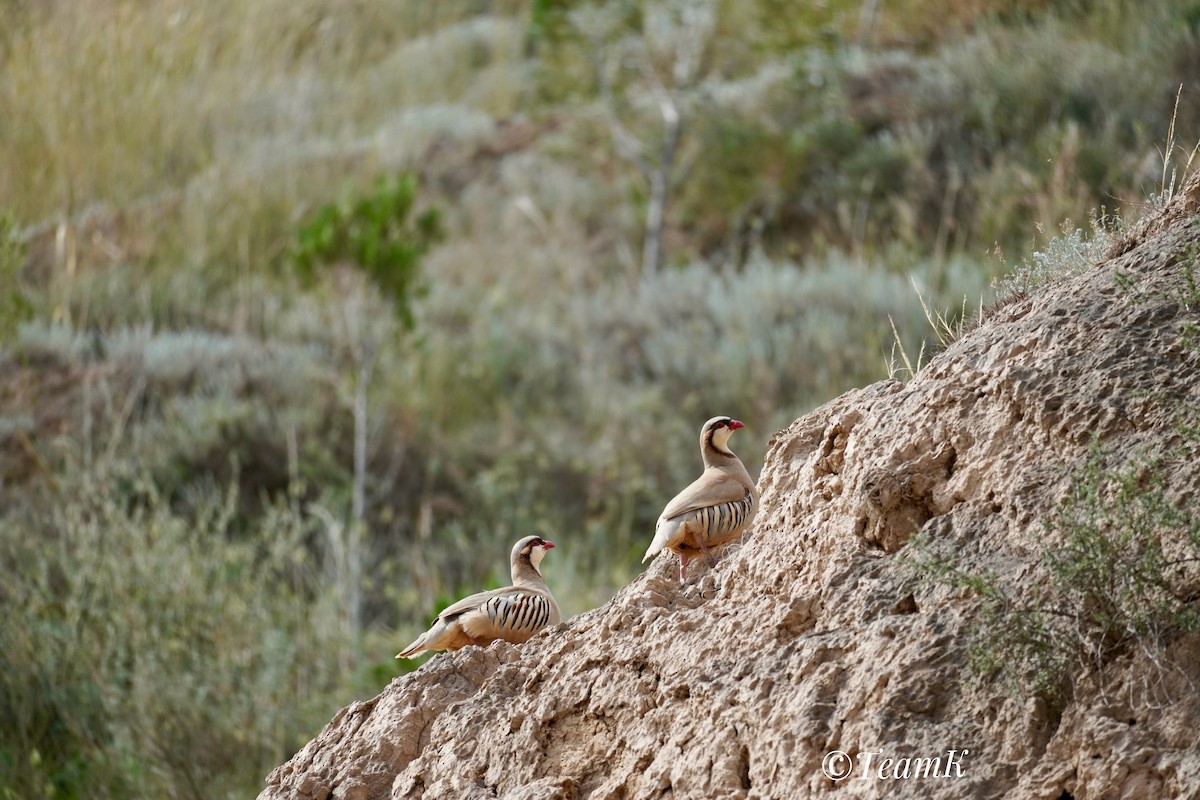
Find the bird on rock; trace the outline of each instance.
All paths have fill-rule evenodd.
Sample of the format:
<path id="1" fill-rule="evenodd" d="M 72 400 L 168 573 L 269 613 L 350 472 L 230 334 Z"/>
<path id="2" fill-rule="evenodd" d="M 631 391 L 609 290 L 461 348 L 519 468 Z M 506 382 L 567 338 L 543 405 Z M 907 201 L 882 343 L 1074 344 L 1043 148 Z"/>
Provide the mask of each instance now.
<path id="1" fill-rule="evenodd" d="M 458 601 L 441 612 L 429 630 L 398 654 L 395 658 L 411 658 L 432 650 L 456 650 L 469 645 L 484 646 L 498 639 L 521 644 L 546 627 L 560 623 L 560 610 L 540 572 L 539 565 L 547 550 L 556 547 L 552 542 L 537 536 L 528 536 L 515 543 L 510 556 L 512 586 L 475 594 Z"/>
<path id="2" fill-rule="evenodd" d="M 709 549 L 737 538 L 748 526 L 757 512 L 758 492 L 748 472 L 740 460 L 727 446 L 733 432 L 745 426 L 742 422 L 726 416 L 717 416 L 707 421 L 701 429 L 700 447 L 705 469 L 700 477 L 670 501 L 657 521 L 654 539 L 643 558 L 643 563 L 665 549 L 675 552 L 680 560 L 680 582 L 685 582 L 688 560 L 702 554 L 715 566 L 716 562 Z"/>

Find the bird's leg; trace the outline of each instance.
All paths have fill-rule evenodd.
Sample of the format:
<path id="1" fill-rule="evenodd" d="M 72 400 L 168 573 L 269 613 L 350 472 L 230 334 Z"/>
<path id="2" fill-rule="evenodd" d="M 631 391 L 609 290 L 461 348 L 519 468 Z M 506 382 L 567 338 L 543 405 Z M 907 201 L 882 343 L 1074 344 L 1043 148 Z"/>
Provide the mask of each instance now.
<path id="1" fill-rule="evenodd" d="M 686 571 L 688 562 L 688 558 L 686 554 L 682 552 L 679 553 L 680 565 L 680 583 L 682 587 L 686 582 Z"/>
<path id="2" fill-rule="evenodd" d="M 706 556 L 712 567 L 717 566 L 717 561 L 708 548 L 702 536 L 696 536 L 696 540 L 702 552 Z"/>

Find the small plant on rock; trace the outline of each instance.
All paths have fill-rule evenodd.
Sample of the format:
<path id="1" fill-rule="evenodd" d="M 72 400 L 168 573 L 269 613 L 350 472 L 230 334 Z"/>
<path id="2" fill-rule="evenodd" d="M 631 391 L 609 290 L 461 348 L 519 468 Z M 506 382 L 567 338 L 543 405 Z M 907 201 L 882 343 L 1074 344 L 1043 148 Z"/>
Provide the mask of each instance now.
<path id="1" fill-rule="evenodd" d="M 1040 579 L 1026 590 L 1013 586 L 994 573 L 974 573 L 963 569 L 925 537 L 915 537 L 913 567 L 926 582 L 965 589 L 980 599 L 971 647 L 971 671 L 982 681 L 998 675 L 1011 691 L 1031 690 L 1059 710 L 1070 697 L 1076 679 L 1088 672 L 1099 676 L 1120 655 L 1138 651 L 1160 670 L 1146 685 L 1146 702 L 1172 702 L 1163 679 L 1174 667 L 1167 657 L 1167 647 L 1180 635 L 1200 628 L 1195 592 L 1200 554 L 1200 517 L 1170 497 L 1158 459 L 1141 459 L 1113 467 L 1104 448 L 1094 445 L 1065 498 L 1046 523 L 1046 539 L 1050 543 L 1035 564 Z"/>

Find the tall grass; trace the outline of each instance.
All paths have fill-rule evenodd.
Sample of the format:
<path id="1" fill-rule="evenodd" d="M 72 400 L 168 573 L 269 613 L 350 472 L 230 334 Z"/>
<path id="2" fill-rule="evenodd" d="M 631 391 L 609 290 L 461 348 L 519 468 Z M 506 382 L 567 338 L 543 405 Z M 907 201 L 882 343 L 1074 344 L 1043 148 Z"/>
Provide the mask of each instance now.
<path id="1" fill-rule="evenodd" d="M 302 546 L 310 524 L 277 506 L 261 518 L 263 533 L 235 530 L 236 494 L 215 486 L 190 492 L 191 513 L 179 513 L 143 479 L 130 494 L 109 483 L 72 487 L 43 513 L 0 523 L 0 560 L 21 570 L 7 579 L 2 595 L 11 617 L 2 632 L 0 706 L 7 722 L 0 738 L 0 784 L 6 797 L 242 797 L 248 784 L 298 747 L 340 702 L 332 690 L 344 682 L 336 654 L 350 644 Z"/>
<path id="2" fill-rule="evenodd" d="M 8 23 L 0 51 L 0 117 L 6 121 L 0 144 L 0 203 L 28 225 L 52 226 L 65 221 L 82 254 L 96 231 L 79 224 L 90 209 L 111 207 L 132 220 L 130 238 L 151 237 L 142 247 L 107 225 L 108 249 L 118 261 L 138 255 L 237 269 L 255 269 L 280 257 L 304 208 L 322 202 L 343 183 L 364 185 L 382 168 L 404 167 L 439 137 L 477 134 L 489 127 L 462 128 L 472 112 L 511 114 L 520 95 L 520 23 L 509 18 L 478 16 L 468 2 L 426 4 L 407 0 L 342 4 L 264 0 L 252 3 L 150 4 L 127 0 L 89 0 L 67 9 L 59 4 L 10 5 L 4 12 Z M 420 109 L 449 109 L 455 114 L 413 116 Z"/>

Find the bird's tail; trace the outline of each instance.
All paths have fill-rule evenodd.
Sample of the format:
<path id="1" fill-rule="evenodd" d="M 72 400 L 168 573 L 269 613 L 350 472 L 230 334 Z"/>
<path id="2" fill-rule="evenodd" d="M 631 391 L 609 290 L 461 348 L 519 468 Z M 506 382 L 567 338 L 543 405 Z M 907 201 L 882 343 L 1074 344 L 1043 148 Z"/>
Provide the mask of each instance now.
<path id="1" fill-rule="evenodd" d="M 681 524 L 681 521 L 673 519 L 671 520 L 660 520 L 656 528 L 656 533 L 654 539 L 643 557 L 642 562 L 643 563 L 659 553 L 664 549 Z"/>
<path id="2" fill-rule="evenodd" d="M 412 643 L 395 656 L 397 659 L 404 658 L 413 658 L 418 656 L 426 651 L 426 644 L 430 636 L 430 632 L 426 631 Z"/>

